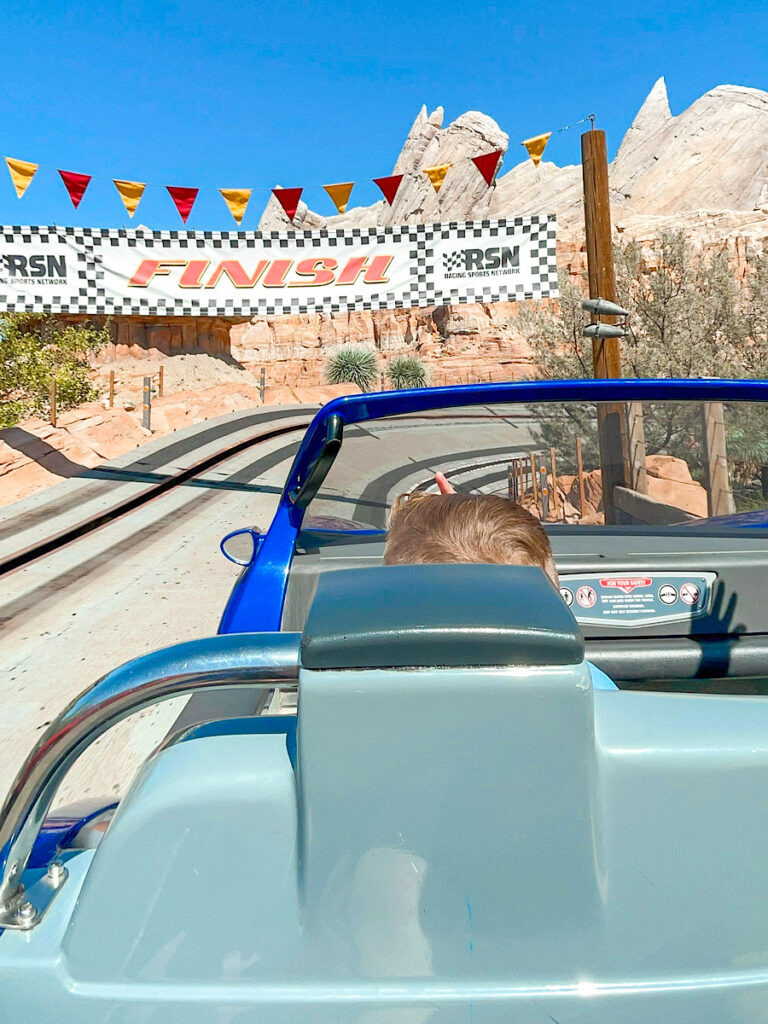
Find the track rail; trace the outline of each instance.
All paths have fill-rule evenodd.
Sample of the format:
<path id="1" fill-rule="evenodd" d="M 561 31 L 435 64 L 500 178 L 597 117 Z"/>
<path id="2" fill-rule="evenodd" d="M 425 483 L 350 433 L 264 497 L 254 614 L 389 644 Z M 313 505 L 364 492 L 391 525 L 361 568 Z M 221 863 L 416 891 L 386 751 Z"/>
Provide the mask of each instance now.
<path id="1" fill-rule="evenodd" d="M 254 435 L 242 439 L 206 456 L 190 466 L 155 483 L 150 484 L 143 490 L 75 524 L 32 544 L 0 561 L 0 578 L 72 543 L 130 513 L 219 464 L 247 449 L 289 433 L 307 428 L 312 419 L 312 413 L 287 423 L 260 430 Z"/>

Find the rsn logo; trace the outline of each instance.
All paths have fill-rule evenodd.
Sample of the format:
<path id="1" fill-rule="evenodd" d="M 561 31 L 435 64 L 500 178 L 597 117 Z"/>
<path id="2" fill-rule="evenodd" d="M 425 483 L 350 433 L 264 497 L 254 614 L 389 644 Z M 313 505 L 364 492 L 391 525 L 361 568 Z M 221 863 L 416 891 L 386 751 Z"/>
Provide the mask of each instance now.
<path id="1" fill-rule="evenodd" d="M 9 277 L 18 278 L 32 278 L 36 279 L 47 278 L 61 279 L 66 278 L 66 258 L 63 254 L 59 256 L 47 255 L 38 255 L 28 256 L 13 254 L 3 254 L 0 259 Z"/>
<path id="2" fill-rule="evenodd" d="M 520 262 L 518 245 L 513 248 L 507 247 L 492 247 L 484 249 L 475 248 L 443 253 L 443 270 L 448 272 L 461 270 L 465 272 L 494 270 L 510 268 L 519 268 Z"/>

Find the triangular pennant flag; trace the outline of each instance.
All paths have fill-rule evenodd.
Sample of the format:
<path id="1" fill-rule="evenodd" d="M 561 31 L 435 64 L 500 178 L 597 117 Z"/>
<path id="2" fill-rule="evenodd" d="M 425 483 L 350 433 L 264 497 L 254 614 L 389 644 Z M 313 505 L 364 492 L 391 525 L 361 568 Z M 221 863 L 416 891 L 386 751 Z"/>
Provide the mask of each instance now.
<path id="1" fill-rule="evenodd" d="M 424 173 L 428 176 L 437 194 L 438 194 L 448 171 L 453 163 L 447 163 L 442 165 L 438 165 L 424 169 Z"/>
<path id="2" fill-rule="evenodd" d="M 296 213 L 303 188 L 275 188 L 271 191 L 280 204 L 290 221 L 293 222 Z"/>
<path id="3" fill-rule="evenodd" d="M 535 166 L 537 166 L 540 162 L 549 139 L 553 133 L 549 132 L 527 139 L 522 142 Z"/>
<path id="4" fill-rule="evenodd" d="M 496 151 L 472 158 L 472 160 L 489 187 L 492 183 L 496 172 L 503 152 L 501 149 Z"/>
<path id="5" fill-rule="evenodd" d="M 388 203 L 391 207 L 404 176 L 403 174 L 399 174 L 386 177 L 373 179 L 373 182 L 379 187 Z"/>
<path id="6" fill-rule="evenodd" d="M 198 188 L 171 186 L 165 186 L 172 199 L 183 222 L 186 223 L 189 215 L 196 200 L 199 190 Z"/>
<path id="7" fill-rule="evenodd" d="M 34 175 L 38 169 L 39 165 L 21 160 L 5 157 L 5 160 L 9 170 L 18 198 L 21 198 L 31 182 Z"/>
<path id="8" fill-rule="evenodd" d="M 73 205 L 76 210 L 79 205 L 91 180 L 91 176 L 75 172 L 58 171 L 63 181 Z"/>
<path id="9" fill-rule="evenodd" d="M 322 186 L 333 202 L 339 214 L 345 214 L 347 206 L 354 183 L 349 182 Z"/>
<path id="10" fill-rule="evenodd" d="M 125 207 L 130 217 L 132 218 L 142 197 L 146 186 L 145 183 L 124 180 L 112 179 L 119 193 Z"/>
<path id="11" fill-rule="evenodd" d="M 242 225 L 241 224 L 252 193 L 252 189 L 219 189 L 220 192 L 238 226 Z"/>

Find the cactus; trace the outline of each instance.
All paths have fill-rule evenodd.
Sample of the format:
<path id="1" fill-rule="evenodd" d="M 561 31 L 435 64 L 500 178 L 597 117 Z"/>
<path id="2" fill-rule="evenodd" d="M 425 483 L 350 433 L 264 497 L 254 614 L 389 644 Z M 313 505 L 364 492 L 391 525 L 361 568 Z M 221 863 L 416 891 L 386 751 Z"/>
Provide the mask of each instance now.
<path id="1" fill-rule="evenodd" d="M 346 345 L 335 350 L 329 357 L 325 367 L 325 380 L 330 384 L 352 383 L 358 386 L 362 392 L 368 392 L 372 390 L 376 382 L 378 366 L 376 353 L 373 347 Z"/>
<path id="2" fill-rule="evenodd" d="M 401 356 L 392 360 L 387 367 L 387 377 L 393 389 L 417 388 L 427 386 L 427 371 L 424 362 L 417 356 Z"/>

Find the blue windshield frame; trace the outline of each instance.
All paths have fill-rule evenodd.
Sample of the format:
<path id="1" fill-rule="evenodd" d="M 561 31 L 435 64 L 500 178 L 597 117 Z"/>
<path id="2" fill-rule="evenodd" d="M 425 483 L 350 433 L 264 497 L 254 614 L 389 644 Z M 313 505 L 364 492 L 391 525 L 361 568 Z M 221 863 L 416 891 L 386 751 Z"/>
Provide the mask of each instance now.
<path id="1" fill-rule="evenodd" d="M 230 597 L 219 627 L 219 633 L 279 631 L 290 567 L 305 512 L 291 501 L 290 494 L 298 488 L 324 445 L 328 418 L 337 414 L 346 426 L 379 418 L 448 408 L 503 403 L 518 403 L 672 401 L 768 402 L 768 381 L 702 378 L 693 380 L 600 379 L 494 383 L 408 390 L 347 396 L 332 400 L 317 413 L 305 434 L 293 462 L 273 520 L 255 559 L 243 572 Z"/>

